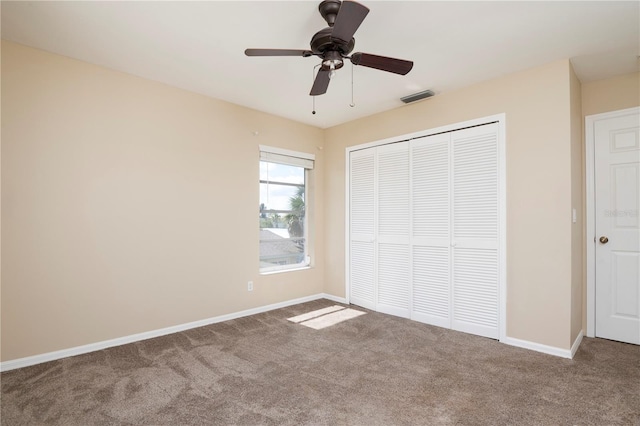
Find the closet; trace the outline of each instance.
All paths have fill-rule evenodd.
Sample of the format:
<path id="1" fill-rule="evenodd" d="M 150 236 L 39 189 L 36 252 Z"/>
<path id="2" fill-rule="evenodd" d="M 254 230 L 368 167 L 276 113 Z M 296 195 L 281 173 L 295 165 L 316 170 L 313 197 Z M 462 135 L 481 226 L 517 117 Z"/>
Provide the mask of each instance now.
<path id="1" fill-rule="evenodd" d="M 448 328 L 494 338 L 499 337 L 502 280 L 504 275 L 500 240 L 504 233 L 503 217 L 504 184 L 501 180 L 500 140 L 499 123 L 488 124 L 359 149 L 355 147 L 349 152 L 347 274 L 350 302 L 374 310 Z"/>

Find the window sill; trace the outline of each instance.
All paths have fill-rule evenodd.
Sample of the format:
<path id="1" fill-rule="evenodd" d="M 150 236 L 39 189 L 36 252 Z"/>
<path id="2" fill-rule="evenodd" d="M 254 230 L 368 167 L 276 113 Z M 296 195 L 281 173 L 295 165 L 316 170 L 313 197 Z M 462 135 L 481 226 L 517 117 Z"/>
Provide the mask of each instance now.
<path id="1" fill-rule="evenodd" d="M 308 266 L 303 266 L 287 269 L 283 269 L 268 271 L 262 271 L 258 274 L 263 275 L 271 275 L 283 273 L 292 272 L 311 269 L 311 266 L 306 265 Z"/>

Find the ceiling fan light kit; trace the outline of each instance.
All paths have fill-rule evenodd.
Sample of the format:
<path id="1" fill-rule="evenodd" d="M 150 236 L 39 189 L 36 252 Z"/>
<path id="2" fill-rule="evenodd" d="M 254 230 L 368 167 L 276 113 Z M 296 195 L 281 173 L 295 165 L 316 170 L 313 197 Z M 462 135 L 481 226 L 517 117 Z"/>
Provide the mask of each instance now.
<path id="1" fill-rule="evenodd" d="M 317 56 L 322 59 L 319 70 L 315 78 L 310 94 L 312 96 L 322 95 L 327 91 L 330 80 L 337 70 L 344 66 L 344 59 L 349 59 L 354 64 L 402 75 L 406 75 L 413 68 L 413 62 L 405 60 L 358 52 L 349 55 L 355 47 L 355 40 L 353 36 L 369 12 L 368 8 L 354 1 L 324 0 L 319 4 L 319 11 L 329 26 L 317 32 L 312 38 L 310 44 L 311 50 L 279 49 L 245 49 L 245 56 L 299 56 L 304 57 Z"/>

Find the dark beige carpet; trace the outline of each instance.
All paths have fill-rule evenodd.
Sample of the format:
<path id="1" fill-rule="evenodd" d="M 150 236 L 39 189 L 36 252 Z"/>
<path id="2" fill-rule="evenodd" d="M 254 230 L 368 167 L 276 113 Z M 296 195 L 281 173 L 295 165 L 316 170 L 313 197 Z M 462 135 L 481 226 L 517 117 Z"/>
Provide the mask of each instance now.
<path id="1" fill-rule="evenodd" d="M 573 361 L 508 346 L 491 340 L 372 312 L 319 331 L 288 322 L 286 318 L 336 303 L 321 300 L 127 345 L 8 372 L 2 374 L 1 425 L 434 425 L 640 425 L 640 347 L 598 339 L 585 338 Z"/>

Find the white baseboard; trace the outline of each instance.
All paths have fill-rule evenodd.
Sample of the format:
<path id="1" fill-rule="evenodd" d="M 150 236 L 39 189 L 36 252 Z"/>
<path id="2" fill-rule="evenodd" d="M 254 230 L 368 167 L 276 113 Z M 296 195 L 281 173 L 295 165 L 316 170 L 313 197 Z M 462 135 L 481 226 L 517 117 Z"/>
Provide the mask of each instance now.
<path id="1" fill-rule="evenodd" d="M 575 340 L 572 346 L 571 347 L 570 354 L 571 352 L 571 358 L 573 358 L 579 347 L 582 341 L 583 337 L 583 331 L 581 330 Z"/>
<path id="2" fill-rule="evenodd" d="M 348 304 L 347 299 L 343 297 L 340 297 L 325 293 L 323 293 L 322 292 L 321 297 L 338 303 Z"/>
<path id="3" fill-rule="evenodd" d="M 571 350 L 559 348 L 533 342 L 510 337 L 505 337 L 504 339 L 500 340 L 501 342 L 509 345 L 531 350 L 547 354 L 570 359 L 573 357 L 572 348 Z"/>
<path id="4" fill-rule="evenodd" d="M 318 294 L 290 300 L 237 312 L 151 331 L 136 334 L 62 350 L 21 358 L 0 363 L 0 372 L 26 367 L 42 363 L 96 351 L 112 347 L 136 342 L 225 321 L 261 313 L 289 306 L 321 299 L 327 299 L 339 303 L 348 304 L 346 298 L 324 293 Z M 583 338 L 583 333 L 581 330 L 569 351 L 567 350 L 509 337 L 503 338 L 501 342 L 510 345 L 569 359 L 573 358 Z"/>
<path id="5" fill-rule="evenodd" d="M 166 335 L 212 324 L 261 313 L 289 306 L 325 298 L 336 302 L 345 303 L 344 299 L 331 295 L 322 293 L 295 299 L 224 315 L 164 328 L 85 345 L 57 351 L 6 361 L 0 363 L 0 372 L 16 369 L 73 356 L 79 355 L 104 349 Z"/>

